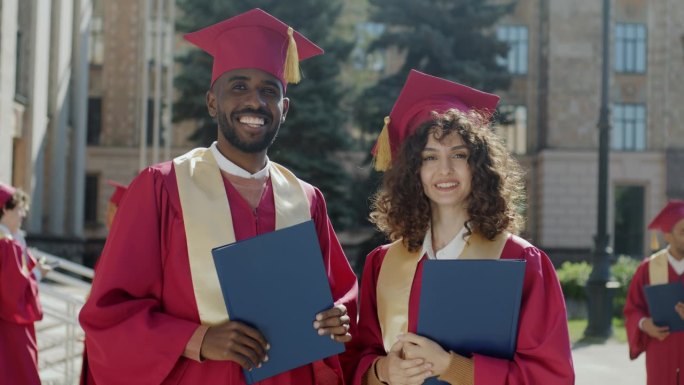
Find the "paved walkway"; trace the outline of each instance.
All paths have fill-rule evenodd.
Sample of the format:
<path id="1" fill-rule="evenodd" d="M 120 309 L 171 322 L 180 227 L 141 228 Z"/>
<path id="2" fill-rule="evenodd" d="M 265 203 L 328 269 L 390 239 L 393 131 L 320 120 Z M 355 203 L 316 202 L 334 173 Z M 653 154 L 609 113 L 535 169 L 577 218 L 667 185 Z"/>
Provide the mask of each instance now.
<path id="1" fill-rule="evenodd" d="M 628 385 L 646 385 L 646 380 L 644 354 L 640 355 L 635 361 L 629 361 L 627 344 L 611 340 L 604 343 L 594 344 L 576 344 L 572 351 L 576 375 L 576 385 L 609 385 L 613 384 Z"/>

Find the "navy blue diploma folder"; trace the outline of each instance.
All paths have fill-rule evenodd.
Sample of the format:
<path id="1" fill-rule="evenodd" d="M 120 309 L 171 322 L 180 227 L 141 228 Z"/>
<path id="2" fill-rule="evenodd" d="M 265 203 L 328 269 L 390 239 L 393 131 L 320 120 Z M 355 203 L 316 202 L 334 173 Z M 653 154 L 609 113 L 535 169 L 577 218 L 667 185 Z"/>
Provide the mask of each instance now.
<path id="1" fill-rule="evenodd" d="M 650 313 L 654 323 L 659 326 L 668 326 L 671 332 L 684 331 L 684 322 L 674 308 L 677 302 L 684 302 L 684 285 L 678 281 L 674 283 L 653 285 L 645 285 L 644 290 Z"/>
<path id="2" fill-rule="evenodd" d="M 268 352 L 269 360 L 251 371 L 243 371 L 247 383 L 251 384 L 312 362 L 344 352 L 344 344 L 334 341 L 328 336 L 319 336 L 313 326 L 316 314 L 333 306 L 333 301 L 313 221 L 308 221 L 300 224 L 213 249 L 212 253 L 222 291 L 230 319 L 243 322 L 260 330 L 271 346 Z"/>
<path id="3" fill-rule="evenodd" d="M 426 260 L 423 266 L 417 333 L 439 343 L 444 348 L 466 356 L 476 353 L 501 358 L 512 359 L 516 348 L 519 313 L 526 262 L 522 260 Z M 425 383 L 440 383 L 435 377 Z"/>

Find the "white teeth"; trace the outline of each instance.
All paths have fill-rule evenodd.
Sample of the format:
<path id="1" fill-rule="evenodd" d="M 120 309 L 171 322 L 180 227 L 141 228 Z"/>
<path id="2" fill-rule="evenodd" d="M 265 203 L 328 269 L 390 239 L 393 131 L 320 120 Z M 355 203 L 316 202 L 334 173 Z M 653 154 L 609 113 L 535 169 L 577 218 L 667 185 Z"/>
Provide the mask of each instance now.
<path id="1" fill-rule="evenodd" d="M 239 120 L 240 123 L 247 124 L 254 126 L 260 126 L 264 124 L 264 120 L 265 119 L 256 117 L 248 116 L 241 116 Z"/>
<path id="2" fill-rule="evenodd" d="M 451 182 L 449 183 L 440 183 L 435 185 L 439 188 L 449 188 L 457 186 L 457 183 Z"/>

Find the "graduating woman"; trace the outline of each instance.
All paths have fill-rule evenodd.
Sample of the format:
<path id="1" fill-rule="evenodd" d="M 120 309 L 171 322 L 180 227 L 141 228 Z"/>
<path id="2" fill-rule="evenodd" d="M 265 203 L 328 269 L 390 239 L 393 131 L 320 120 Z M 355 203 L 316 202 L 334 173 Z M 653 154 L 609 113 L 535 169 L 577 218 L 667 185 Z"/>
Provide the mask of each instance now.
<path id="1" fill-rule="evenodd" d="M 371 220 L 393 243 L 376 248 L 367 256 L 362 279 L 359 328 L 354 340 L 359 362 L 353 378 L 353 384 L 420 384 L 430 376 L 451 384 L 467 385 L 575 384 L 563 295 L 553 266 L 545 253 L 525 240 L 512 234 L 519 227 L 523 185 L 520 168 L 488 125 L 488 119 L 498 103 L 498 97 L 453 82 L 412 71 L 389 117 L 374 149 L 376 168 L 385 172 L 382 186 L 374 198 Z M 458 259 L 524 259 L 526 263 L 520 311 L 517 344 L 513 359 L 508 360 L 475 353 L 462 355 L 446 350 L 436 342 L 416 334 L 423 262 L 429 259 Z M 450 296 L 477 296 L 478 292 L 458 292 Z"/>
<path id="2" fill-rule="evenodd" d="M 38 367 L 38 353 L 34 323 L 42 319 L 43 314 L 38 294 L 38 282 L 41 276 L 50 268 L 41 264 L 29 253 L 19 229 L 28 209 L 28 197 L 22 190 L 0 183 L 0 374 L 3 383 L 11 384 L 40 385 Z"/>

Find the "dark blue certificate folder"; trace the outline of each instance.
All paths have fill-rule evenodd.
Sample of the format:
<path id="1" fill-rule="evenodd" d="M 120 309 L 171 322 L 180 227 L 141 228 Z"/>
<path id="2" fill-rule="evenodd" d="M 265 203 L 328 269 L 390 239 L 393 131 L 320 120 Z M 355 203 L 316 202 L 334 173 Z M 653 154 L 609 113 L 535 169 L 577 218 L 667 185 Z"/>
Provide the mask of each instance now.
<path id="1" fill-rule="evenodd" d="M 674 283 L 653 285 L 648 285 L 644 286 L 644 290 L 650 313 L 654 323 L 659 326 L 668 326 L 671 332 L 684 331 L 684 322 L 674 308 L 677 302 L 684 302 L 684 285 L 678 281 Z"/>
<path id="2" fill-rule="evenodd" d="M 526 262 L 522 260 L 426 260 L 423 267 L 417 334 L 427 337 L 438 343 L 444 348 L 466 356 L 476 353 L 499 358 L 512 359 L 516 348 L 519 313 Z M 440 383 L 435 377 L 425 383 Z"/>
<path id="3" fill-rule="evenodd" d="M 333 302 L 330 288 L 313 222 L 309 221 L 297 225 L 213 249 L 212 252 L 225 302 L 231 320 L 241 321 L 260 330 L 272 347 L 268 352 L 269 361 L 251 371 L 243 371 L 248 385 L 303 365 L 343 352 L 344 344 L 334 341 L 328 336 L 319 336 L 313 326 L 316 314 L 331 307 Z"/>

